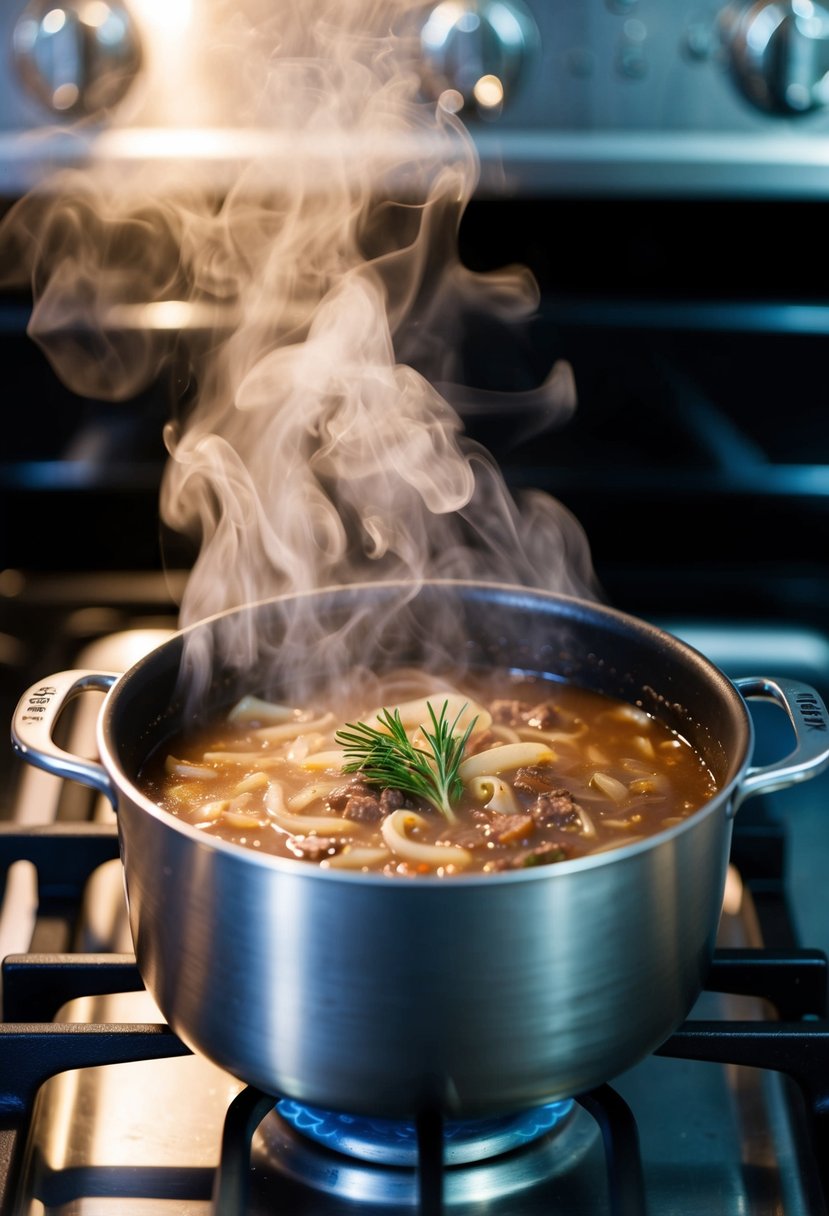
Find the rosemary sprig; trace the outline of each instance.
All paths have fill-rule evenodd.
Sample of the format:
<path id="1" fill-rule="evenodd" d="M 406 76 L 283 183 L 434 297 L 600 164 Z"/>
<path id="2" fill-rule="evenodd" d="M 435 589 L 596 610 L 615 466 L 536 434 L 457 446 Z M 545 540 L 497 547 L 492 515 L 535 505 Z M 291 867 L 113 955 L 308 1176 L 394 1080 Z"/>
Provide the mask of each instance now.
<path id="1" fill-rule="evenodd" d="M 426 702 L 433 730 L 421 728 L 429 750 L 416 747 L 408 738 L 398 710 L 382 709 L 376 717 L 385 729 L 381 730 L 362 722 L 346 724 L 346 728 L 336 732 L 335 739 L 344 749 L 347 762 L 342 767 L 346 773 L 360 772 L 367 783 L 385 788 L 396 788 L 406 793 L 424 798 L 451 822 L 456 821 L 451 805 L 461 796 L 462 784 L 458 771 L 466 744 L 477 721 L 476 716 L 461 734 L 455 735 L 460 719 L 468 706 L 463 706 L 451 724 L 447 719 L 448 701 L 444 703 L 438 716 L 430 703 Z"/>

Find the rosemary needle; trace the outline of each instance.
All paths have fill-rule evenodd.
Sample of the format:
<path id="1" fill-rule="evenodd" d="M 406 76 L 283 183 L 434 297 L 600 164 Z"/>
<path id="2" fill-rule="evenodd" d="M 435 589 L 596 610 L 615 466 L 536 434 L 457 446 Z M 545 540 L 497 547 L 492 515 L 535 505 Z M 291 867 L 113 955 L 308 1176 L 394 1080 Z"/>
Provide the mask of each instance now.
<path id="1" fill-rule="evenodd" d="M 460 796 L 463 787 L 458 771 L 466 744 L 477 721 L 475 716 L 461 736 L 455 734 L 459 721 L 468 706 L 464 705 L 451 724 L 447 720 L 448 702 L 444 703 L 438 716 L 427 700 L 427 708 L 432 724 L 431 733 L 424 725 L 421 729 L 429 750 L 417 747 L 408 738 L 398 710 L 381 709 L 376 717 L 384 729 L 378 729 L 365 723 L 347 723 L 345 729 L 336 731 L 335 740 L 344 747 L 346 761 L 342 770 L 349 773 L 360 772 L 368 784 L 399 789 L 405 793 L 424 798 L 451 822 L 456 820 L 451 806 Z"/>

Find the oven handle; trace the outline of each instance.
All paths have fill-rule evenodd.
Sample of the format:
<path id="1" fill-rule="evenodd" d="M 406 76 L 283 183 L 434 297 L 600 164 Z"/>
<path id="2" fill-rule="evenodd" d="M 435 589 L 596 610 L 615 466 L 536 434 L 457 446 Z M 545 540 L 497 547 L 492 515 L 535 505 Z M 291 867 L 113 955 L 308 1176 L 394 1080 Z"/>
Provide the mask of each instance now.
<path id="1" fill-rule="evenodd" d="M 73 779 L 102 793 L 117 808 L 117 794 L 107 771 L 100 763 L 71 754 L 58 746 L 52 737 L 59 716 L 72 700 L 85 691 L 107 692 L 123 673 L 73 670 L 54 674 L 32 686 L 21 697 L 13 716 L 11 731 L 12 746 L 18 755 L 31 764 L 59 777 Z"/>
<path id="2" fill-rule="evenodd" d="M 765 700 L 776 704 L 786 712 L 795 733 L 796 743 L 794 750 L 781 760 L 769 765 L 748 767 L 732 801 L 731 811 L 732 815 L 745 799 L 755 794 L 784 788 L 818 775 L 829 765 L 829 714 L 821 697 L 811 686 L 789 678 L 745 677 L 733 682 L 745 700 Z"/>

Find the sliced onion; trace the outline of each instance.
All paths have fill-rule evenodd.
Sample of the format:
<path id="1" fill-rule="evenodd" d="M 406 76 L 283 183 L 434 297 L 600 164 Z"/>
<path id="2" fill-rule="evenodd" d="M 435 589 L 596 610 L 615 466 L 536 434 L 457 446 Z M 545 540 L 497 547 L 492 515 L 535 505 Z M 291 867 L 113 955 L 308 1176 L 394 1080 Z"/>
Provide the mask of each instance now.
<path id="1" fill-rule="evenodd" d="M 265 826 L 266 820 L 263 813 L 253 806 L 253 795 L 249 792 L 243 792 L 232 799 L 223 813 L 222 818 L 224 823 L 229 826 L 241 830 L 259 828 Z"/>
<path id="2" fill-rule="evenodd" d="M 517 732 L 520 738 L 530 740 L 542 740 L 548 744 L 565 743 L 563 744 L 574 743 L 586 733 L 588 728 L 586 722 L 582 722 L 572 731 L 560 730 L 547 730 L 528 726 L 518 728 Z"/>
<path id="3" fill-rule="evenodd" d="M 491 714 L 481 705 L 472 701 L 468 698 L 453 692 L 438 692 L 426 697 L 402 703 L 392 708 L 392 713 L 397 710 L 404 728 L 409 729 L 424 727 L 432 733 L 432 725 L 428 708 L 430 704 L 438 719 L 445 703 L 446 707 L 446 719 L 450 725 L 455 724 L 455 734 L 462 734 L 473 719 L 477 719 L 475 730 L 481 731 L 489 727 L 492 721 Z M 378 729 L 384 729 L 379 717 L 383 707 L 372 712 L 367 720 L 377 724 Z"/>
<path id="4" fill-rule="evenodd" d="M 582 833 L 586 837 L 595 837 L 597 834 L 595 826 L 592 819 L 580 805 L 573 803 L 573 809 L 580 820 Z"/>
<path id="5" fill-rule="evenodd" d="M 292 813 L 286 809 L 283 788 L 278 782 L 271 782 L 265 797 L 265 804 L 268 818 L 279 827 L 290 834 L 304 834 L 330 836 L 337 835 L 353 835 L 358 825 L 339 817 L 315 815 L 304 816 Z"/>
<path id="6" fill-rule="evenodd" d="M 654 769 L 653 765 L 634 757 L 626 757 L 618 762 L 620 767 L 626 771 L 631 773 L 638 777 L 648 777 L 654 774 Z"/>
<path id="7" fill-rule="evenodd" d="M 382 821 L 381 832 L 384 840 L 391 852 L 405 860 L 434 867 L 454 866 L 460 868 L 467 866 L 472 859 L 468 851 L 458 846 L 421 843 L 411 839 L 407 832 L 413 828 L 424 828 L 428 826 L 425 818 L 410 810 L 401 809 L 391 813 Z"/>
<path id="8" fill-rule="evenodd" d="M 225 764 L 236 764 L 263 769 L 276 766 L 281 766 L 285 764 L 285 757 L 277 754 L 264 751 L 223 751 L 206 751 L 203 757 L 207 762 Z"/>
<path id="9" fill-rule="evenodd" d="M 250 732 L 251 737 L 273 744 L 291 741 L 303 735 L 315 732 L 329 733 L 335 722 L 334 714 L 329 712 L 315 719 L 304 721 L 296 719 L 290 722 L 258 729 Z"/>
<path id="10" fill-rule="evenodd" d="M 462 761 L 458 770 L 459 776 L 464 783 L 482 775 L 510 771 L 526 765 L 541 764 L 555 759 L 555 753 L 545 744 L 527 742 L 501 745 L 473 755 Z"/>
<path id="11" fill-rule="evenodd" d="M 296 712 L 294 708 L 260 699 L 251 695 L 243 697 L 229 712 L 227 716 L 228 721 L 241 724 L 257 721 L 265 722 L 273 724 L 285 722 L 295 716 Z"/>
<path id="12" fill-rule="evenodd" d="M 230 808 L 223 813 L 222 817 L 223 823 L 230 827 L 240 830 L 260 828 L 266 826 L 267 821 L 264 816 L 257 816 L 255 813 L 246 811 L 237 811 Z"/>
<path id="13" fill-rule="evenodd" d="M 624 801 L 628 796 L 628 788 L 616 778 L 600 771 L 595 771 L 590 779 L 589 784 L 595 788 L 615 802 Z"/>
<path id="14" fill-rule="evenodd" d="M 652 720 L 649 714 L 640 707 L 626 703 L 618 705 L 602 714 L 603 717 L 609 717 L 622 722 L 632 723 L 643 728 L 649 727 Z"/>
<path id="15" fill-rule="evenodd" d="M 322 749 L 325 743 L 333 741 L 318 733 L 302 735 L 293 740 L 285 752 L 286 759 L 295 764 L 299 764 L 307 756 Z"/>
<path id="16" fill-rule="evenodd" d="M 280 828 L 290 834 L 332 836 L 355 835 L 358 826 L 353 822 L 339 818 L 324 816 L 301 816 L 289 812 L 281 813 L 275 813 L 269 810 L 268 818 Z"/>
<path id="17" fill-rule="evenodd" d="M 219 774 L 213 768 L 179 760 L 169 754 L 165 761 L 165 772 L 170 775 L 201 780 L 215 780 Z"/>
<path id="18" fill-rule="evenodd" d="M 594 744 L 589 744 L 585 749 L 585 757 L 592 765 L 603 765 L 608 763 L 608 758 L 606 754 Z"/>
<path id="19" fill-rule="evenodd" d="M 300 767 L 304 769 L 318 770 L 341 769 L 346 762 L 345 749 L 332 749 L 310 754 L 299 761 Z"/>
<path id="20" fill-rule="evenodd" d="M 655 751 L 652 740 L 644 735 L 637 735 L 630 741 L 635 745 L 642 755 L 650 759 L 655 759 Z"/>
<path id="21" fill-rule="evenodd" d="M 633 780 L 629 786 L 630 793 L 636 795 L 647 795 L 652 796 L 659 795 L 666 798 L 670 793 L 670 784 L 664 774 L 655 773 Z"/>
<path id="22" fill-rule="evenodd" d="M 342 784 L 342 780 L 339 778 L 321 781 L 316 781 L 306 785 L 301 789 L 287 798 L 287 808 L 292 812 L 302 810 L 313 802 L 324 798 L 335 789 Z"/>
<path id="23" fill-rule="evenodd" d="M 258 770 L 249 774 L 237 784 L 234 791 L 236 795 L 264 789 L 268 783 L 267 775 L 261 770 Z"/>
<path id="24" fill-rule="evenodd" d="M 203 826 L 217 821 L 231 805 L 229 799 L 218 799 L 203 805 L 198 808 L 198 818 L 195 820 L 196 826 Z"/>
<path id="25" fill-rule="evenodd" d="M 493 774 L 486 774 L 473 778 L 466 787 L 473 798 L 484 805 L 485 809 L 489 809 L 506 814 L 513 814 L 518 812 L 519 808 L 512 789 L 502 778 Z"/>

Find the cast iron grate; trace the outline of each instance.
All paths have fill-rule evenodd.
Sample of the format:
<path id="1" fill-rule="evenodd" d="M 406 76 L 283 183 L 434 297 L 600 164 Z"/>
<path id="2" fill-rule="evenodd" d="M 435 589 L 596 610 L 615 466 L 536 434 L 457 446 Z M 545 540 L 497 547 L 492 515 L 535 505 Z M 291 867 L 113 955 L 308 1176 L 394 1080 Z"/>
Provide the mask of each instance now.
<path id="1" fill-rule="evenodd" d="M 189 1049 L 164 1025 L 90 1025 L 53 1023 L 51 1019 L 62 1004 L 81 995 L 140 990 L 143 986 L 133 957 L 122 955 L 20 955 L 7 957 L 3 965 L 5 1021 L 0 1025 L 0 1214 L 12 1212 L 20 1149 L 38 1088 L 51 1076 L 67 1069 L 185 1055 Z M 824 1188 L 829 1182 L 826 1163 L 829 1156 L 829 1027 L 826 998 L 827 960 L 819 951 L 728 950 L 716 952 L 709 977 L 710 989 L 762 998 L 785 1009 L 785 1021 L 688 1021 L 657 1052 L 662 1055 L 771 1069 L 786 1073 L 796 1081 L 806 1099 Z M 577 1099 L 600 1124 L 607 1164 L 611 1216 L 642 1216 L 646 1209 L 637 1127 L 628 1106 L 610 1086 L 604 1086 Z M 244 1212 L 251 1138 L 275 1099 L 251 1088 L 242 1091 L 228 1111 L 214 1193 L 214 1208 L 224 1216 Z M 443 1216 L 442 1111 L 422 1110 L 417 1122 L 419 1154 L 419 1216 Z"/>

